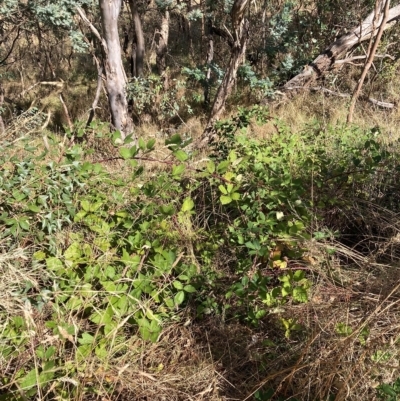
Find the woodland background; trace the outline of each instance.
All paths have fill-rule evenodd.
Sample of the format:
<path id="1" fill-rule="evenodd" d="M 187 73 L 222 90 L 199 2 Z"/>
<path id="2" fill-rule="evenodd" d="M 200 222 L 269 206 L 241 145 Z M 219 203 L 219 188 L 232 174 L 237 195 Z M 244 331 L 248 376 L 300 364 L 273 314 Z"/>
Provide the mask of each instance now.
<path id="1" fill-rule="evenodd" d="M 394 400 L 400 396 L 399 197 L 399 30 L 400 6 L 387 0 L 346 2 L 341 0 L 268 1 L 151 0 L 147 1 L 3 0 L 0 4 L 0 378 L 0 400 Z"/>

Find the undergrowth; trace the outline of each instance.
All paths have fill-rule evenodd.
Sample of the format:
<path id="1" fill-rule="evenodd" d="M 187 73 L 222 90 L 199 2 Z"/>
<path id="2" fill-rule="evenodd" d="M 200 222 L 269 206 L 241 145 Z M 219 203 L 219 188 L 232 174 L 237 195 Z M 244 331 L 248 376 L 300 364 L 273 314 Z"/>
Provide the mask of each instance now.
<path id="1" fill-rule="evenodd" d="M 175 134 L 164 142 L 170 156 L 162 160 L 153 157 L 155 140 L 141 141 L 135 146 L 115 146 L 115 156 L 96 159 L 92 140 L 82 132 L 80 143 L 60 148 L 56 136 L 40 155 L 28 140 L 2 142 L 0 161 L 0 258 L 2 302 L 0 306 L 0 400 L 90 399 L 171 400 L 204 399 L 305 400 L 394 398 L 398 356 L 399 325 L 389 325 L 398 304 L 396 283 L 378 286 L 384 275 L 396 277 L 397 267 L 381 264 L 396 256 L 399 169 L 397 148 L 382 145 L 380 131 L 336 126 L 322 128 L 317 122 L 296 133 L 261 108 L 240 109 L 237 117 L 218 124 L 220 139 L 206 160 L 196 160 L 196 152 L 187 150 L 190 142 Z M 262 140 L 251 137 L 251 126 L 254 122 L 273 125 L 276 133 Z M 110 143 L 120 142 L 116 132 L 109 139 Z"/>

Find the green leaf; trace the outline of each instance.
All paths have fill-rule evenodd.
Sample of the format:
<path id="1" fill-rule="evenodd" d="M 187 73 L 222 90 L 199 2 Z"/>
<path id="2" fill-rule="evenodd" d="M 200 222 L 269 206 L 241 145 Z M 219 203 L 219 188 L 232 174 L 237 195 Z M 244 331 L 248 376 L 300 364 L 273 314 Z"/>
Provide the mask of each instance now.
<path id="1" fill-rule="evenodd" d="M 175 210 L 173 206 L 171 205 L 163 205 L 161 206 L 160 207 L 160 212 L 165 215 L 170 216 L 174 214 Z"/>
<path id="2" fill-rule="evenodd" d="M 46 350 L 45 354 L 45 358 L 48 360 L 55 354 L 56 350 L 57 349 L 53 346 L 51 346 Z"/>
<path id="3" fill-rule="evenodd" d="M 215 164 L 211 159 L 207 164 L 207 171 L 211 174 L 212 174 L 215 172 L 216 166 L 215 168 Z"/>
<path id="4" fill-rule="evenodd" d="M 126 160 L 131 158 L 131 150 L 128 148 L 123 147 L 119 149 L 119 152 L 122 158 Z"/>
<path id="5" fill-rule="evenodd" d="M 222 195 L 220 198 L 221 204 L 224 205 L 228 204 L 232 202 L 232 198 L 230 196 Z"/>
<path id="6" fill-rule="evenodd" d="M 137 156 L 138 152 L 139 154 L 139 149 L 135 146 L 137 145 L 134 145 L 130 147 L 130 158 L 131 156 L 130 164 L 132 167 L 136 167 L 137 165 L 137 161 L 133 159 Z"/>
<path id="7" fill-rule="evenodd" d="M 180 145 L 182 142 L 181 136 L 178 134 L 174 134 L 169 138 L 165 140 L 165 145 Z"/>
<path id="8" fill-rule="evenodd" d="M 183 303 L 185 298 L 185 292 L 183 291 L 179 291 L 174 297 L 174 301 L 175 305 L 179 305 Z"/>
<path id="9" fill-rule="evenodd" d="M 176 158 L 180 161 L 183 162 L 187 160 L 188 158 L 187 152 L 186 154 L 183 150 L 178 150 L 173 153 Z"/>
<path id="10" fill-rule="evenodd" d="M 28 207 L 29 210 L 35 213 L 39 213 L 40 212 L 40 208 L 35 204 L 29 204 Z"/>
<path id="11" fill-rule="evenodd" d="M 149 322 L 147 318 L 142 318 L 137 320 L 137 322 L 139 326 L 139 330 L 141 335 L 144 340 L 149 341 L 156 342 L 158 338 L 162 328 L 161 327 L 156 320 L 151 320 L 151 322 Z"/>
<path id="12" fill-rule="evenodd" d="M 305 276 L 305 272 L 302 270 L 296 270 L 294 274 L 293 275 L 293 280 L 297 282 L 301 281 Z"/>
<path id="13" fill-rule="evenodd" d="M 146 145 L 143 139 L 144 138 L 139 138 L 138 144 L 140 149 L 143 151 L 147 150 L 146 149 Z"/>
<path id="14" fill-rule="evenodd" d="M 74 261 L 79 260 L 82 256 L 82 252 L 80 244 L 78 242 L 74 242 L 68 247 L 64 254 L 65 259 L 70 261 Z"/>
<path id="15" fill-rule="evenodd" d="M 233 201 L 234 199 L 235 201 L 240 200 L 240 194 L 236 192 L 232 193 L 230 195 Z"/>
<path id="16" fill-rule="evenodd" d="M 41 261 L 45 260 L 46 256 L 46 254 L 42 251 L 38 251 L 33 254 L 33 259 L 37 261 Z"/>
<path id="17" fill-rule="evenodd" d="M 298 302 L 304 303 L 308 301 L 308 295 L 306 289 L 305 289 L 302 287 L 295 287 L 293 290 L 293 299 Z"/>
<path id="18" fill-rule="evenodd" d="M 190 198 L 186 198 L 183 203 L 182 208 L 181 207 L 182 212 L 191 211 L 194 207 L 194 203 L 192 199 Z"/>
<path id="19" fill-rule="evenodd" d="M 62 261 L 57 258 L 53 257 L 51 257 L 46 259 L 46 265 L 49 269 L 54 271 L 58 271 L 64 268 Z"/>
<path id="20" fill-rule="evenodd" d="M 153 149 L 156 142 L 156 140 L 155 139 L 151 139 L 147 142 L 146 146 L 147 150 L 149 150 Z"/>
<path id="21" fill-rule="evenodd" d="M 174 178 L 179 178 L 185 170 L 185 166 L 183 165 L 179 165 L 177 166 L 173 166 L 172 169 L 172 174 Z"/>
<path id="22" fill-rule="evenodd" d="M 28 231 L 29 229 L 29 222 L 26 220 L 20 220 L 19 223 L 19 225 L 23 230 Z"/>
<path id="23" fill-rule="evenodd" d="M 218 185 L 220 186 L 218 187 L 221 192 L 225 195 L 229 194 L 228 193 L 227 189 L 222 185 Z"/>
<path id="24" fill-rule="evenodd" d="M 78 357 L 83 358 L 84 358 L 88 357 L 91 353 L 92 349 L 92 345 L 90 344 L 83 344 L 78 347 L 77 350 Z"/>
<path id="25" fill-rule="evenodd" d="M 188 293 L 192 293 L 196 292 L 196 288 L 191 285 L 185 285 L 183 289 L 184 291 Z"/>
<path id="26" fill-rule="evenodd" d="M 36 369 L 32 369 L 22 378 L 20 382 L 20 386 L 22 390 L 26 390 L 32 387 L 37 385 L 37 379 L 39 375 L 37 374 Z"/>
<path id="27" fill-rule="evenodd" d="M 348 335 L 352 334 L 353 330 L 352 329 L 349 325 L 340 322 L 340 323 L 337 324 L 335 328 L 337 334 L 344 336 L 348 336 Z"/>
<path id="28" fill-rule="evenodd" d="M 281 290 L 282 296 L 284 297 L 290 295 L 292 292 L 292 288 L 289 286 L 283 286 Z"/>
<path id="29" fill-rule="evenodd" d="M 225 173 L 227 169 L 230 164 L 230 162 L 225 160 L 218 164 L 217 168 L 217 172 L 220 174 L 224 174 Z"/>
<path id="30" fill-rule="evenodd" d="M 43 369 L 39 376 L 39 382 L 41 386 L 42 387 L 49 383 L 54 378 L 55 372 L 54 367 L 55 369 L 55 362 L 53 361 L 49 361 L 44 364 Z"/>
<path id="31" fill-rule="evenodd" d="M 173 286 L 178 290 L 182 290 L 183 288 L 183 284 L 179 281 L 176 280 L 173 282 Z"/>
<path id="32" fill-rule="evenodd" d="M 81 206 L 83 210 L 87 212 L 90 211 L 90 202 L 87 200 L 82 200 L 81 202 Z"/>
<path id="33" fill-rule="evenodd" d="M 94 336 L 86 332 L 82 333 L 81 339 L 80 337 L 78 340 L 79 344 L 83 345 L 86 344 L 92 344 L 94 341 Z"/>

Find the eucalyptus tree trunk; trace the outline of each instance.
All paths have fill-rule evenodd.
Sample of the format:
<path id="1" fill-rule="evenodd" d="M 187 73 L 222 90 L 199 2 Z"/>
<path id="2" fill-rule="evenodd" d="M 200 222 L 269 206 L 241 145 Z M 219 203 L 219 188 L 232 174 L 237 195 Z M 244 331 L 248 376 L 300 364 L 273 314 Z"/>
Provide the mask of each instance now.
<path id="1" fill-rule="evenodd" d="M 4 102 L 4 94 L 5 92 L 1 82 L 0 83 L 0 111 L 2 107 Z M 4 133 L 5 131 L 5 126 L 0 112 L 0 135 Z"/>
<path id="2" fill-rule="evenodd" d="M 166 57 L 168 49 L 169 31 L 170 15 L 168 10 L 165 10 L 163 14 L 160 31 L 159 29 L 158 34 L 158 41 L 156 49 L 156 56 L 157 54 L 156 60 L 157 68 L 160 75 L 164 74 L 166 67 Z"/>
<path id="3" fill-rule="evenodd" d="M 105 83 L 114 127 L 121 132 L 121 137 L 124 138 L 131 133 L 133 126 L 132 120 L 128 111 L 128 104 L 125 91 L 126 83 L 126 76 L 122 62 L 121 49 L 118 28 L 118 18 L 120 13 L 122 0 L 99 0 L 100 7 L 103 36 L 104 68 L 106 79 Z"/>
<path id="4" fill-rule="evenodd" d="M 204 91 L 204 107 L 208 107 L 210 103 L 210 99 L 211 79 L 211 63 L 213 62 L 214 56 L 214 42 L 213 35 L 210 33 L 208 37 L 208 41 L 209 45 L 208 48 L 206 64 L 207 64 L 207 70 L 205 86 Z"/>
<path id="5" fill-rule="evenodd" d="M 203 146 L 215 139 L 214 125 L 220 118 L 225 108 L 226 101 L 231 92 L 236 79 L 238 69 L 243 60 L 247 44 L 249 27 L 249 23 L 244 17 L 245 11 L 249 0 L 236 0 L 233 5 L 231 13 L 231 17 L 233 30 L 233 34 L 230 60 L 222 82 L 218 89 L 212 108 L 208 122 L 204 132 L 201 138 L 200 146 Z"/>
<path id="6" fill-rule="evenodd" d="M 143 69 L 145 53 L 145 43 L 143 30 L 139 13 L 138 8 L 137 0 L 129 0 L 129 5 L 134 26 L 135 31 L 136 41 L 132 54 L 135 68 L 134 71 L 134 76 L 138 77 L 143 75 Z"/>

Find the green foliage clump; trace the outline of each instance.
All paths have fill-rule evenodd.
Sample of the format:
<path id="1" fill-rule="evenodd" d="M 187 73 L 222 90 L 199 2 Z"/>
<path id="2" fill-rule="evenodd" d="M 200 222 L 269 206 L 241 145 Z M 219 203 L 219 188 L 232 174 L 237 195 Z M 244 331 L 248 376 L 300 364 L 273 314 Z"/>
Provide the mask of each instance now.
<path id="1" fill-rule="evenodd" d="M 390 384 L 381 384 L 377 389 L 377 393 L 378 397 L 380 400 L 389 401 L 397 401 L 400 395 L 400 379 L 399 377 L 396 381 Z"/>
<path id="2" fill-rule="evenodd" d="M 322 130 L 318 125 L 309 126 L 302 134 L 292 133 L 284 124 L 271 118 L 264 108 L 240 109 L 237 117 L 219 123 L 216 128 L 222 140 L 213 145 L 213 155 L 198 168 L 194 168 L 185 146 L 189 144 L 175 134 L 164 143 L 172 153 L 162 164 L 168 168 L 153 172 L 148 164 L 159 161 L 151 158 L 156 140 L 139 140 L 137 145 L 119 147 L 119 169 L 112 172 L 100 162 L 88 162 L 86 147 L 76 145 L 58 155 L 37 154 L 28 142 L 16 152 L 12 143 L 2 145 L 1 218 L 4 227 L 0 233 L 9 250 L 24 242 L 34 247 L 31 258 L 25 263 L 43 271 L 39 283 L 28 281 L 17 284 L 14 294 L 24 301 L 25 316 L 0 310 L 4 322 L 0 353 L 17 370 L 2 377 L 2 385 L 14 392 L 18 388 L 29 398 L 53 384 L 52 390 L 57 396 L 78 391 L 73 385 L 65 387 L 66 379 L 79 375 L 94 357 L 100 364 L 127 351 L 129 339 L 137 338 L 156 343 L 168 323 L 181 321 L 189 312 L 193 319 L 216 313 L 255 326 L 274 315 L 283 340 L 304 335 L 308 328 L 284 311 L 289 305 L 309 302 L 313 280 L 304 258 L 310 242 L 323 241 L 333 234 L 324 228 L 332 209 L 351 210 L 354 199 L 394 201 L 379 195 L 396 183 L 397 160 L 377 140 L 379 133 L 373 130 L 366 132 L 337 127 Z M 34 347 L 34 355 L 22 367 L 12 363 L 31 348 L 31 333 L 36 330 L 31 316 L 34 310 L 43 315 L 41 325 L 56 343 Z M 265 140 L 251 138 L 249 129 L 254 122 L 273 124 L 277 132 Z M 337 333 L 347 335 L 347 326 L 337 326 Z"/>

